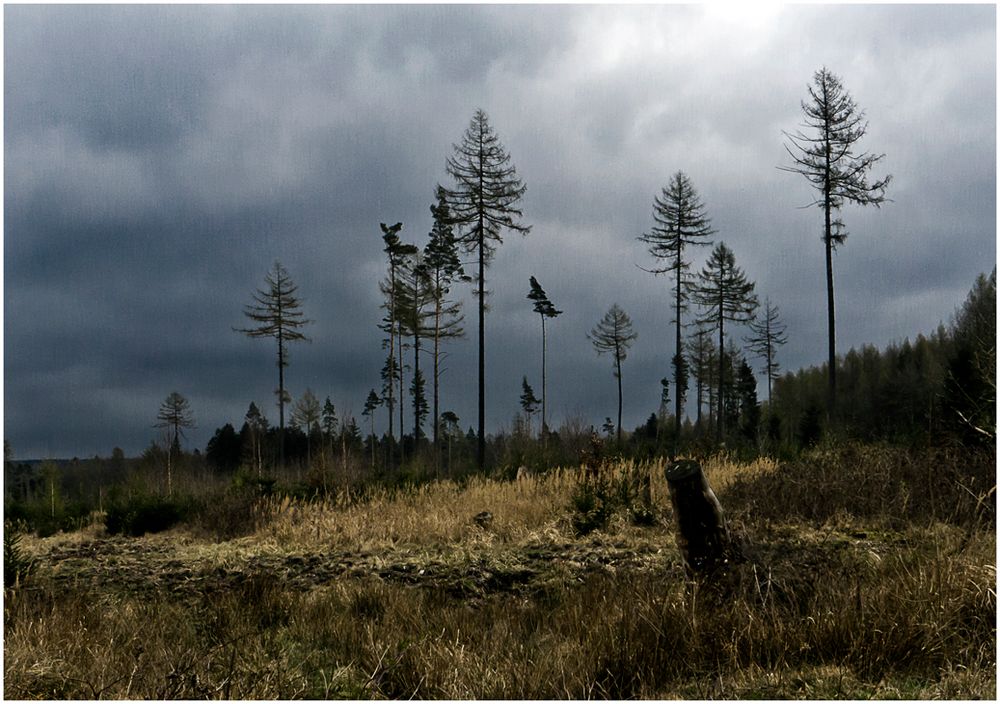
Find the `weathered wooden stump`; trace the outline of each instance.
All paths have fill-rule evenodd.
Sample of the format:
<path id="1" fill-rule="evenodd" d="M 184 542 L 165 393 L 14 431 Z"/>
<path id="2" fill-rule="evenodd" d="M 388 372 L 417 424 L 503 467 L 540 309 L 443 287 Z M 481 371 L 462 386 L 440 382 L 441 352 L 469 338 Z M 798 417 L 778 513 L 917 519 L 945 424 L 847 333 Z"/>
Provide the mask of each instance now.
<path id="1" fill-rule="evenodd" d="M 732 540 L 719 501 L 710 487 L 699 463 L 693 460 L 678 460 L 667 466 L 664 471 L 677 524 L 676 539 L 690 576 L 706 576 L 723 566 L 739 553 Z"/>

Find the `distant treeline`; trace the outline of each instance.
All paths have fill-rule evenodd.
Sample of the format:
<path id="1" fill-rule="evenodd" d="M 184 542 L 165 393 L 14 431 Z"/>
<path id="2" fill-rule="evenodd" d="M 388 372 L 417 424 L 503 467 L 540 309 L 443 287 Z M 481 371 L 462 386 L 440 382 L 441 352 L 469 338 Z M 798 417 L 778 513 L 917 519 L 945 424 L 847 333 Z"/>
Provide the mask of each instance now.
<path id="1" fill-rule="evenodd" d="M 870 344 L 837 357 L 837 401 L 831 418 L 825 416 L 827 364 L 784 375 L 775 381 L 772 415 L 780 419 L 781 439 L 802 445 L 816 442 L 824 431 L 867 441 L 976 444 L 995 443 L 996 355 L 996 269 L 988 276 L 981 274 L 949 327 L 942 325 L 928 337 L 920 335 L 912 342 L 908 339 L 880 351 Z"/>
<path id="2" fill-rule="evenodd" d="M 917 446 L 995 447 L 996 352 L 996 270 L 979 278 L 949 325 L 880 350 L 870 344 L 837 357 L 837 404 L 829 416 L 826 409 L 828 371 L 825 364 L 775 378 L 771 404 L 758 402 L 755 378 L 741 350 L 731 344 L 725 349 L 722 367 L 711 361 L 695 419 L 685 418 L 678 437 L 666 394 L 644 423 L 620 434 L 609 416 L 600 426 L 581 418 L 568 418 L 556 429 L 538 427 L 528 405 L 513 417 L 509 428 L 486 437 L 486 472 L 512 478 L 521 464 L 536 470 L 616 457 L 641 458 L 673 453 L 702 455 L 717 451 L 718 370 L 723 369 L 724 449 L 748 457 L 761 453 L 788 459 L 815 443 L 850 439 Z M 222 505 L 237 504 L 243 518 L 227 521 L 226 530 L 237 530 L 255 496 L 276 491 L 307 497 L 380 485 L 412 484 L 435 478 L 461 478 L 477 472 L 478 437 L 472 426 L 463 431 L 455 414 L 443 413 L 438 442 L 410 434 L 398 439 L 363 432 L 351 415 L 340 421 L 329 398 L 315 423 L 298 413 L 283 435 L 285 462 L 280 462 L 281 433 L 252 406 L 238 431 L 230 422 L 217 429 L 204 451 L 183 451 L 177 443 L 153 443 L 137 458 L 128 458 L 116 447 L 110 457 L 68 461 L 4 462 L 5 519 L 44 534 L 77 528 L 108 512 L 119 521 L 138 521 L 144 514 L 163 525 L 193 512 L 211 525 Z M 173 484 L 168 481 L 166 466 L 173 466 Z"/>

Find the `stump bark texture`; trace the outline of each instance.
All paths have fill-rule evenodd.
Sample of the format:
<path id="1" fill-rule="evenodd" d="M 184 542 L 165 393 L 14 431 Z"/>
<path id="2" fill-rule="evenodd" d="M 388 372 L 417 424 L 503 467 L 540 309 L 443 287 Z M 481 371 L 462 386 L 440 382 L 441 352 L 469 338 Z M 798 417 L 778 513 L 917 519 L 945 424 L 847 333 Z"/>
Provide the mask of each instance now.
<path id="1" fill-rule="evenodd" d="M 667 466 L 664 471 L 676 520 L 676 540 L 688 571 L 692 576 L 709 574 L 725 564 L 735 555 L 733 543 L 720 503 L 710 487 L 699 463 L 693 460 L 678 460 Z"/>

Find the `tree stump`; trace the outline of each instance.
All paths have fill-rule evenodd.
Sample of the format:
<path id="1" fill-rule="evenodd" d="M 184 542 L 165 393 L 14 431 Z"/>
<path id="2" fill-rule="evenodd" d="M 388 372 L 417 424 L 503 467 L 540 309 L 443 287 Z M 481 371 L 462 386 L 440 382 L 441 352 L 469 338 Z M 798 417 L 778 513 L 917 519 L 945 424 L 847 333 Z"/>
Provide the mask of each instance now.
<path id="1" fill-rule="evenodd" d="M 693 460 L 678 460 L 667 466 L 664 471 L 677 524 L 676 537 L 678 547 L 685 561 L 688 574 L 692 576 L 707 576 L 730 561 L 738 553 L 731 539 L 720 503 L 710 487 L 699 463 Z"/>

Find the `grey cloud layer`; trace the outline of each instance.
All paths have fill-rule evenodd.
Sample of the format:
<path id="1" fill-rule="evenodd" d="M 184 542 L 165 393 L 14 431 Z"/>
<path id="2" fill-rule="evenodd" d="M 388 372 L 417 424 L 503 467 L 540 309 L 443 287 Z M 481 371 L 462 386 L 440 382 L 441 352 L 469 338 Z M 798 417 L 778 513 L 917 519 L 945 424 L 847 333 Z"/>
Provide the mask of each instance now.
<path id="1" fill-rule="evenodd" d="M 652 200 L 675 170 L 688 172 L 741 265 L 783 311 L 791 341 L 781 356 L 786 370 L 822 361 L 825 342 L 818 212 L 796 209 L 813 198 L 804 181 L 773 167 L 785 161 L 781 131 L 796 129 L 807 82 L 822 64 L 840 74 L 872 121 L 867 148 L 886 153 L 895 201 L 880 211 L 845 210 L 852 236 L 837 257 L 840 348 L 915 335 L 947 320 L 976 275 L 995 261 L 995 9 L 988 6 L 784 7 L 768 16 L 726 17 L 698 7 L 276 6 L 7 6 L 5 10 L 5 434 L 18 456 L 108 454 L 115 444 L 135 453 L 153 439 L 156 407 L 172 389 L 189 396 L 199 422 L 191 441 L 201 447 L 217 425 L 239 421 L 251 399 L 270 408 L 275 384 L 272 346 L 231 332 L 271 262 L 280 258 L 300 285 L 313 326 L 311 344 L 293 347 L 289 383 L 295 396 L 307 387 L 357 415 L 381 365 L 377 282 L 382 273 L 378 222 L 403 220 L 405 238 L 424 244 L 434 186 L 445 179 L 444 162 L 477 106 L 486 109 L 529 188 L 522 207 L 533 233 L 509 236 L 489 272 L 488 424 L 510 424 L 523 374 L 539 385 L 537 321 L 524 297 L 532 273 L 566 313 L 552 324 L 550 342 L 561 358 L 551 369 L 549 395 L 556 422 L 573 413 L 597 424 L 612 411 L 614 390 L 609 366 L 591 352 L 584 335 L 615 300 L 631 314 L 640 335 L 624 371 L 627 426 L 637 425 L 658 405 L 658 379 L 669 371 L 667 279 L 642 273 L 649 257 L 635 238 L 650 226 Z M 474 417 L 474 345 L 471 339 L 451 346 L 443 400 L 469 425 Z"/>

